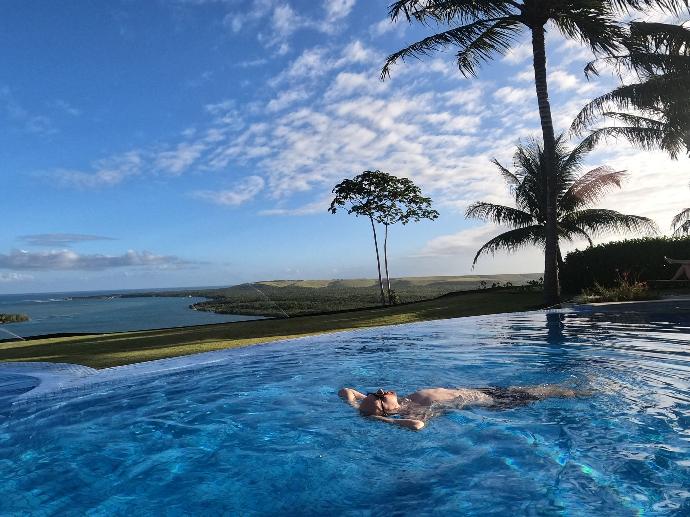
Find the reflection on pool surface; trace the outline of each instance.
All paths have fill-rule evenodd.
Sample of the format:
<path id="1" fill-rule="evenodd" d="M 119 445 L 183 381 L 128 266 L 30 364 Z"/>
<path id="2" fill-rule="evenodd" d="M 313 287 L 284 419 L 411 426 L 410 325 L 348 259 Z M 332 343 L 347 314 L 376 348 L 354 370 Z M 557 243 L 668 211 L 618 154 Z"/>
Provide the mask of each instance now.
<path id="1" fill-rule="evenodd" d="M 157 514 L 173 515 L 278 513 L 291 514 L 353 513 L 378 515 L 428 513 L 539 515 L 589 515 L 690 514 L 690 319 L 687 311 L 653 314 L 561 314 L 527 313 L 457 319 L 339 334 L 232 351 L 220 362 L 128 379 L 126 368 L 108 382 L 0 409 L 0 514 L 72 515 Z M 419 433 L 360 418 L 335 395 L 342 385 L 370 391 L 381 386 L 405 393 L 427 386 L 529 385 L 543 382 L 595 387 L 597 394 L 583 399 L 553 399 L 502 412 L 476 408 L 457 411 L 435 419 Z"/>

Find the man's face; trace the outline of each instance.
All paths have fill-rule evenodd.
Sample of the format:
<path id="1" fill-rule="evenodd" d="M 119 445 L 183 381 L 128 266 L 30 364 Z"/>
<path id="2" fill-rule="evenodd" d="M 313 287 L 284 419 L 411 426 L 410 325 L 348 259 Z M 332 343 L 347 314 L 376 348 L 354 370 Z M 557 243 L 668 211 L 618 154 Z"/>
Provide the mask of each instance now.
<path id="1" fill-rule="evenodd" d="M 390 413 L 396 413 L 400 406 L 398 402 L 397 393 L 393 391 L 386 391 L 380 390 L 376 393 L 371 393 L 367 395 L 360 405 L 360 412 L 366 416 L 376 415 L 381 416 Z"/>

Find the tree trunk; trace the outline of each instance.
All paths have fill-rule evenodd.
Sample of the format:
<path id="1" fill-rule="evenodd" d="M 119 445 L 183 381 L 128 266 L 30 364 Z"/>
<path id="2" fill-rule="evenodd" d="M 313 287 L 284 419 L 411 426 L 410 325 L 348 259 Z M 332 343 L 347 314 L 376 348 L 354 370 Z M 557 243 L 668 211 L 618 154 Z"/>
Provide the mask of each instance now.
<path id="1" fill-rule="evenodd" d="M 380 291 L 381 301 L 382 305 L 386 305 L 385 298 L 383 283 L 382 279 L 380 259 L 377 237 L 374 221 L 372 216 L 370 216 L 370 220 L 372 228 L 375 246 L 377 262 L 377 266 L 378 276 Z"/>
<path id="2" fill-rule="evenodd" d="M 556 143 L 548 94 L 546 68 L 545 31 L 543 25 L 532 28 L 533 62 L 537 97 L 544 144 L 545 165 L 547 170 L 546 187 L 545 259 L 544 284 L 545 306 L 554 306 L 560 304 L 560 291 L 557 260 L 558 250 L 557 219 L 557 203 L 558 189 L 555 162 L 555 151 Z"/>
<path id="3" fill-rule="evenodd" d="M 392 305 L 393 301 L 391 295 L 391 286 L 388 265 L 387 254 L 388 226 L 386 223 L 385 227 L 384 250 L 384 262 L 387 285 L 388 302 Z"/>

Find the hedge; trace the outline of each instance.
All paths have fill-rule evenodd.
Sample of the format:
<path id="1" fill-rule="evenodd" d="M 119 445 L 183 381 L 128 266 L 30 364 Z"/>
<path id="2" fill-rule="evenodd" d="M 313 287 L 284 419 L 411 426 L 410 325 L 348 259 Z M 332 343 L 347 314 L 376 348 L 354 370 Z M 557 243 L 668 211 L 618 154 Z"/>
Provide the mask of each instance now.
<path id="1" fill-rule="evenodd" d="M 616 285 L 620 276 L 629 275 L 636 281 L 669 280 L 677 269 L 677 265 L 665 263 L 664 257 L 690 260 L 690 237 L 678 238 L 660 237 L 625 240 L 603 244 L 580 250 L 575 250 L 567 255 L 560 274 L 562 290 L 567 293 L 578 293 L 593 286 L 596 281 L 607 288 Z"/>

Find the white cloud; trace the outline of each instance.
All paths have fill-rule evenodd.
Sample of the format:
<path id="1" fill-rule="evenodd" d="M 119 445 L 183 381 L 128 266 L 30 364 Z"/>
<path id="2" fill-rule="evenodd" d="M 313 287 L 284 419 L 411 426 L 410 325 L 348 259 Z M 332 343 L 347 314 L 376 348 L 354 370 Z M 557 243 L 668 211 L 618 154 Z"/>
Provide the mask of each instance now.
<path id="1" fill-rule="evenodd" d="M 10 88 L 3 85 L 0 89 L 0 114 L 4 112 L 5 117 L 19 128 L 28 133 L 32 133 L 42 135 L 50 135 L 57 131 L 52 121 L 49 117 L 31 112 L 21 105 Z"/>
<path id="2" fill-rule="evenodd" d="M 377 63 L 382 59 L 382 55 L 378 52 L 364 45 L 360 40 L 355 40 L 345 46 L 341 54 L 341 59 L 337 61 L 337 66 L 341 66 L 360 63 L 369 64 Z"/>
<path id="3" fill-rule="evenodd" d="M 511 104 L 520 104 L 532 99 L 535 98 L 534 90 L 530 88 L 517 88 L 509 86 L 504 86 L 495 91 L 493 95 L 495 99 L 501 102 L 505 102 Z"/>
<path id="4" fill-rule="evenodd" d="M 331 197 L 323 197 L 313 202 L 294 208 L 276 208 L 264 210 L 259 212 L 259 215 L 268 216 L 300 216 L 326 213 L 331 201 Z"/>
<path id="5" fill-rule="evenodd" d="M 248 176 L 232 189 L 217 191 L 206 190 L 204 191 L 198 191 L 193 193 L 194 197 L 220 205 L 233 206 L 238 206 L 247 202 L 252 199 L 263 190 L 265 182 L 260 176 Z"/>
<path id="6" fill-rule="evenodd" d="M 11 272 L 13 273 L 0 273 L 0 283 L 9 283 L 30 281 L 35 278 L 31 275 L 17 273 Z"/>
<path id="7" fill-rule="evenodd" d="M 326 22 L 334 22 L 346 17 L 350 14 L 357 0 L 324 0 L 324 7 L 326 11 Z"/>
<path id="8" fill-rule="evenodd" d="M 374 36 L 382 36 L 389 33 L 400 29 L 406 25 L 402 23 L 393 23 L 389 17 L 386 17 L 371 26 L 370 31 Z"/>
<path id="9" fill-rule="evenodd" d="M 532 47 L 531 43 L 525 42 L 511 47 L 502 58 L 503 61 L 513 65 L 519 64 L 532 57 Z"/>
<path id="10" fill-rule="evenodd" d="M 362 95 L 366 93 L 370 93 L 382 91 L 387 87 L 386 83 L 382 83 L 370 74 L 364 73 L 340 72 L 333 81 L 331 85 L 325 93 L 325 99 L 330 99 L 346 97 L 352 94 L 357 94 Z"/>
<path id="11" fill-rule="evenodd" d="M 482 245 L 501 231 L 500 227 L 492 224 L 486 224 L 463 230 L 453 234 L 440 236 L 429 240 L 419 253 L 420 256 L 446 256 L 461 255 L 477 251 Z"/>
<path id="12" fill-rule="evenodd" d="M 80 116 L 82 113 L 81 109 L 76 108 L 66 101 L 61 99 L 57 99 L 51 103 L 52 106 L 65 113 L 74 117 Z"/>
<path id="13" fill-rule="evenodd" d="M 269 101 L 266 107 L 267 111 L 271 112 L 275 112 L 283 110 L 293 104 L 307 99 L 309 95 L 304 89 L 296 89 L 294 90 L 289 90 L 281 92 L 273 99 Z"/>
<path id="14" fill-rule="evenodd" d="M 179 144 L 174 150 L 160 152 L 155 159 L 155 166 L 162 171 L 175 175 L 179 175 L 189 168 L 202 154 L 206 147 L 205 143 L 199 142 L 194 143 L 184 142 Z"/>
<path id="15" fill-rule="evenodd" d="M 51 233 L 47 234 L 42 234 L 24 235 L 19 237 L 20 240 L 34 246 L 46 246 L 53 247 L 58 246 L 67 247 L 73 244 L 84 242 L 100 241 L 105 240 L 114 240 L 114 238 L 95 235 L 66 233 Z"/>
<path id="16" fill-rule="evenodd" d="M 553 85 L 557 90 L 564 91 L 576 91 L 582 95 L 595 89 L 595 86 L 591 83 L 587 82 L 584 77 L 580 78 L 562 69 L 556 69 L 548 74 L 548 79 L 549 85 Z"/>
<path id="17" fill-rule="evenodd" d="M 178 267 L 191 264 L 176 257 L 156 255 L 146 251 L 142 252 L 130 251 L 118 256 L 113 256 L 97 254 L 87 255 L 81 255 L 71 250 L 58 250 L 43 252 L 32 252 L 21 250 L 14 250 L 7 254 L 0 254 L 0 269 L 19 270 L 101 270 L 124 267 L 146 267 L 163 268 Z"/>
<path id="18" fill-rule="evenodd" d="M 80 188 L 88 188 L 111 187 L 119 184 L 127 178 L 142 174 L 142 169 L 143 159 L 140 151 L 130 151 L 120 155 L 107 158 L 96 161 L 93 165 L 93 170 L 88 172 L 82 171 L 61 169 L 56 171 L 53 175 L 61 185 L 72 186 Z"/>

